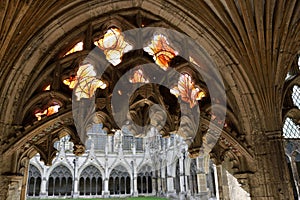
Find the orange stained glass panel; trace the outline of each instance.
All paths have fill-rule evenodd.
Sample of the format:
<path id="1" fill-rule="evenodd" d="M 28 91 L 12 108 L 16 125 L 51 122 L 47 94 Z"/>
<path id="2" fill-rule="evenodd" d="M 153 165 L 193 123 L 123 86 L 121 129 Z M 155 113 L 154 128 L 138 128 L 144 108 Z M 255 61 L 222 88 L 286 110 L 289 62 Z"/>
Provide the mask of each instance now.
<path id="1" fill-rule="evenodd" d="M 191 77 L 187 74 L 181 74 L 177 86 L 176 86 L 169 91 L 177 97 L 181 96 L 180 97 L 183 101 L 189 103 L 191 108 L 195 106 L 197 104 L 197 100 L 201 100 L 206 95 L 204 91 L 200 88 L 196 87 Z"/>
<path id="2" fill-rule="evenodd" d="M 38 120 L 41 120 L 43 116 L 49 116 L 54 114 L 57 113 L 60 107 L 60 105 L 51 105 L 53 106 L 49 106 L 48 108 L 43 111 L 39 111 L 35 113 L 35 117 L 36 116 Z"/>
<path id="3" fill-rule="evenodd" d="M 157 65 L 159 65 L 163 70 L 167 70 L 169 66 L 170 61 L 177 55 L 178 55 L 178 52 L 176 51 L 171 47 L 170 47 L 169 43 L 164 35 L 158 34 L 160 35 L 155 35 L 153 39 L 149 45 L 143 48 L 148 54 L 153 56 L 153 58 Z"/>

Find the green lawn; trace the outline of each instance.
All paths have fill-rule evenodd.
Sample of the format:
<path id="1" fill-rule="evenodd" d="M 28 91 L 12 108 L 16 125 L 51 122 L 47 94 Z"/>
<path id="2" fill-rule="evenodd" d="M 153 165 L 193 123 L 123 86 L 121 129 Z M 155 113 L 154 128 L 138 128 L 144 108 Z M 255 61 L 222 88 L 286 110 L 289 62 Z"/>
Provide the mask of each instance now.
<path id="1" fill-rule="evenodd" d="M 130 200 L 160 200 L 158 199 L 162 200 L 166 200 L 168 198 L 152 197 L 126 197 L 122 198 L 77 198 L 73 200 L 115 200 L 119 199 Z M 49 199 L 40 199 L 42 200 L 60 200 L 65 199 L 65 198 L 57 199 L 52 199 L 53 198 Z M 36 198 L 27 198 L 27 200 L 40 200 Z M 70 198 L 66 198 L 67 199 L 68 199 Z"/>

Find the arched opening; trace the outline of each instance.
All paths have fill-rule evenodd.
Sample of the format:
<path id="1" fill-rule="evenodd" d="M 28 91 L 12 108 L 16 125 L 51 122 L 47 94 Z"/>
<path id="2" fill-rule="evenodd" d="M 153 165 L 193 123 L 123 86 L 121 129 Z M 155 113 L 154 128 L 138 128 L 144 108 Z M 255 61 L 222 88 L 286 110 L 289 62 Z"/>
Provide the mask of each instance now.
<path id="1" fill-rule="evenodd" d="M 92 195 L 92 196 L 101 194 L 102 192 L 102 176 L 100 170 L 96 167 L 92 165 L 88 165 L 90 166 L 85 167 L 83 171 L 82 171 L 80 175 L 79 188 L 80 195 L 84 196 L 87 195 Z"/>
<path id="2" fill-rule="evenodd" d="M 151 194 L 152 192 L 152 169 L 149 165 L 145 165 L 140 168 L 137 179 L 138 181 L 138 193 L 141 194 Z"/>
<path id="3" fill-rule="evenodd" d="M 28 181 L 28 196 L 38 196 L 40 195 L 41 179 L 41 174 L 37 167 L 34 167 L 36 166 L 30 164 L 29 168 Z"/>
<path id="4" fill-rule="evenodd" d="M 48 195 L 51 196 L 66 196 L 71 195 L 73 180 L 72 182 L 73 177 L 70 170 L 65 166 L 64 165 L 60 165 L 56 167 L 51 171 L 48 182 Z"/>
<path id="5" fill-rule="evenodd" d="M 131 185 L 130 180 L 130 176 L 126 168 L 120 165 L 118 165 L 111 171 L 109 181 L 109 190 L 113 195 L 130 194 L 130 187 Z"/>

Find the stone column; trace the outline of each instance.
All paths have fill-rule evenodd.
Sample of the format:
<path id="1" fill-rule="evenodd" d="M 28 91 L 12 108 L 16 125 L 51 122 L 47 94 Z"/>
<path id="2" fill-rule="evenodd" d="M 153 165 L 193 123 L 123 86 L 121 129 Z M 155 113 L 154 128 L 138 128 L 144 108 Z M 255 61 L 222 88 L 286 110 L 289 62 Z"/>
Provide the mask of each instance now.
<path id="1" fill-rule="evenodd" d="M 198 193 L 197 197 L 198 196 L 201 199 L 205 200 L 208 199 L 209 192 L 209 188 L 207 186 L 207 175 L 209 172 L 209 163 L 210 159 L 209 155 L 204 155 L 206 156 L 201 156 L 197 158 L 197 181 L 198 189 L 197 187 Z"/>
<path id="2" fill-rule="evenodd" d="M 155 195 L 157 191 L 156 190 L 156 182 L 157 184 L 156 180 L 157 182 L 157 177 L 152 176 L 152 194 Z"/>
<path id="3" fill-rule="evenodd" d="M 20 200 L 21 194 L 21 190 L 22 186 L 23 176 L 11 175 L 1 175 L 0 178 L 0 199 L 7 200 Z"/>
<path id="4" fill-rule="evenodd" d="M 109 190 L 109 180 L 110 179 L 106 178 L 104 180 L 104 191 L 102 191 L 102 194 L 104 198 L 108 198 L 110 193 Z"/>
<path id="5" fill-rule="evenodd" d="M 42 179 L 41 186 L 40 197 L 46 197 L 48 195 L 46 189 L 47 181 L 46 177 L 43 177 Z M 44 175 L 43 173 L 42 176 Z"/>
<path id="6" fill-rule="evenodd" d="M 74 192 L 73 197 L 78 197 L 79 196 L 78 185 L 78 176 L 75 177 L 74 186 Z"/>
<path id="7" fill-rule="evenodd" d="M 174 189 L 174 178 L 172 176 L 168 176 L 167 179 L 167 195 L 170 196 L 168 195 L 172 195 L 176 194 L 176 191 Z"/>
<path id="8" fill-rule="evenodd" d="M 104 181 L 104 190 L 102 191 L 102 195 L 104 198 L 108 198 L 110 194 L 109 187 L 109 181 L 108 166 L 108 159 L 105 155 L 105 163 L 104 167 L 105 166 Z"/>
<path id="9" fill-rule="evenodd" d="M 201 200 L 204 199 L 202 200 L 207 200 L 208 198 L 208 192 L 207 183 L 206 174 L 204 173 L 197 173 L 197 180 L 199 195 Z"/>
<path id="10" fill-rule="evenodd" d="M 133 194 L 133 196 L 138 196 L 137 183 L 137 175 L 136 171 L 135 171 L 133 179 L 134 184 L 134 188 L 132 189 L 134 189 Z"/>
<path id="11" fill-rule="evenodd" d="M 218 180 L 218 184 L 219 198 L 221 200 L 230 200 L 229 195 L 228 178 L 227 180 L 226 170 L 219 164 L 220 165 L 216 165 L 216 168 Z"/>
<path id="12" fill-rule="evenodd" d="M 255 149 L 255 154 L 256 168 L 254 174 L 250 175 L 249 180 L 251 199 L 254 200 L 293 199 L 293 192 L 290 181 L 290 177 L 284 151 L 283 140 L 281 131 L 275 131 L 271 132 L 260 133 L 256 135 L 255 144 L 254 151 Z"/>
<path id="13" fill-rule="evenodd" d="M 186 190 L 185 186 L 186 188 L 185 182 L 184 184 L 185 178 L 183 168 L 184 168 L 183 165 L 184 165 L 183 161 L 183 157 L 180 157 L 179 160 L 179 165 L 180 181 L 180 192 L 182 193 L 187 192 L 184 190 Z"/>

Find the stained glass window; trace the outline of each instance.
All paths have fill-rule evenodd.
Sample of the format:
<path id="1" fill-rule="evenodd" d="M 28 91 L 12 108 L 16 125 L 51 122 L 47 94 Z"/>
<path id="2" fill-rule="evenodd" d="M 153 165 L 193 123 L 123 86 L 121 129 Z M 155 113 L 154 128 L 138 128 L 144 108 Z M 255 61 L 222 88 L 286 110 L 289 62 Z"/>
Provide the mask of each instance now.
<path id="1" fill-rule="evenodd" d="M 132 77 L 131 77 L 129 81 L 132 83 L 149 83 L 149 79 L 146 77 L 145 76 L 142 70 L 140 69 L 136 70 L 135 70 Z"/>
<path id="2" fill-rule="evenodd" d="M 77 100 L 80 100 L 82 98 L 91 98 L 94 94 L 97 88 L 105 89 L 107 85 L 101 80 L 97 79 L 96 77 L 96 73 L 94 70 L 94 69 L 93 65 L 89 64 L 85 64 L 80 66 L 77 72 L 76 81 L 74 84 L 76 85 L 75 90 L 75 94 L 77 98 Z"/>
<path id="3" fill-rule="evenodd" d="M 283 136 L 286 138 L 300 138 L 300 126 L 295 124 L 292 120 L 291 118 L 286 118 L 283 128 Z"/>
<path id="4" fill-rule="evenodd" d="M 58 105 L 58 104 L 54 102 L 53 105 L 49 106 L 47 109 L 43 110 L 44 111 L 39 110 L 35 112 L 35 116 L 36 116 L 38 120 L 41 120 L 43 116 L 49 116 L 54 114 L 57 113 L 60 107 L 60 105 Z"/>
<path id="5" fill-rule="evenodd" d="M 122 62 L 121 61 L 123 54 L 130 51 L 133 47 L 128 43 L 124 40 L 124 36 L 120 30 L 116 28 L 110 28 L 105 34 L 103 38 L 95 42 L 95 43 L 99 48 L 103 50 L 107 60 L 112 64 L 115 66 Z"/>
<path id="6" fill-rule="evenodd" d="M 47 91 L 48 91 L 52 88 L 50 87 L 52 86 L 48 85 L 42 90 Z"/>
<path id="7" fill-rule="evenodd" d="M 154 60 L 156 64 L 160 66 L 162 69 L 167 70 L 169 66 L 170 61 L 177 55 L 178 55 L 178 52 L 176 51 L 171 47 L 170 47 L 169 43 L 164 35 L 158 34 L 159 35 L 154 35 L 154 37 L 153 39 L 149 45 L 143 48 L 145 52 L 149 53 L 149 55 L 152 55 Z"/>
<path id="8" fill-rule="evenodd" d="M 204 96 L 205 98 L 205 91 L 200 88 L 195 86 L 195 84 L 192 79 L 190 75 L 186 74 L 181 74 L 181 76 L 179 78 L 178 85 L 173 88 L 169 91 L 177 97 L 179 97 L 180 96 L 182 100 L 188 103 L 189 103 L 191 108 L 195 106 L 197 102 L 197 100 L 201 100 Z"/>
<path id="9" fill-rule="evenodd" d="M 82 51 L 83 49 L 83 42 L 80 42 L 78 43 L 70 50 L 65 54 L 65 56 L 73 53 L 78 51 Z"/>
<path id="10" fill-rule="evenodd" d="M 74 88 L 76 84 L 76 76 L 70 76 L 70 77 L 63 80 L 63 83 L 68 86 L 69 86 L 70 89 L 74 89 Z"/>

